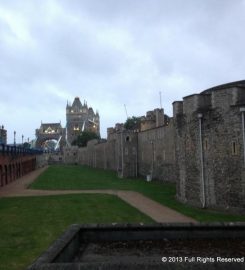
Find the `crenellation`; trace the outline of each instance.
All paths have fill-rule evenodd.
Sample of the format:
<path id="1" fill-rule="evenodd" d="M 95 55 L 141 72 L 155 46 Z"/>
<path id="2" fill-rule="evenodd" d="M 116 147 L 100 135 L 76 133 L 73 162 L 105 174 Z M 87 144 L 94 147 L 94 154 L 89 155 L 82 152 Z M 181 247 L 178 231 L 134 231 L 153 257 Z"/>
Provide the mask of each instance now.
<path id="1" fill-rule="evenodd" d="M 245 105 L 245 87 L 237 87 L 233 90 L 232 95 L 232 105 L 236 106 L 240 106 Z"/>
<path id="2" fill-rule="evenodd" d="M 115 126 L 115 130 L 116 132 L 120 132 L 124 129 L 124 125 L 121 123 L 117 123 Z"/>
<path id="3" fill-rule="evenodd" d="M 211 109 L 211 95 L 207 94 L 195 94 L 183 98 L 183 113 L 189 118 L 193 113 L 206 111 Z"/>
<path id="4" fill-rule="evenodd" d="M 243 98 L 245 89 L 236 87 L 235 83 L 224 86 L 210 89 L 201 93 L 202 97 L 208 94 L 209 97 L 205 102 L 201 102 L 197 95 L 190 96 L 184 99 L 184 109 L 188 116 L 180 116 L 176 114 L 174 118 L 175 128 L 175 147 L 177 168 L 179 172 L 179 181 L 177 181 L 177 196 L 180 200 L 189 204 L 201 207 L 210 207 L 228 209 L 244 209 L 244 197 L 241 195 L 243 187 L 242 183 L 244 158 L 243 153 L 244 145 L 242 133 L 242 119 L 239 104 Z M 200 110 L 195 112 L 198 103 L 202 106 L 209 103 L 209 98 L 211 99 L 212 108 L 207 110 Z M 191 108 L 187 107 L 192 103 L 194 104 Z M 203 167 L 200 160 L 203 159 Z M 199 120 L 196 116 L 200 114 Z"/>
<path id="5" fill-rule="evenodd" d="M 183 101 L 176 101 L 172 103 L 173 109 L 173 117 L 176 117 L 178 115 L 182 115 L 183 113 Z"/>
<path id="6" fill-rule="evenodd" d="M 211 97 L 212 108 L 215 108 L 220 111 L 226 111 L 230 110 L 230 106 L 235 105 L 233 102 L 234 102 L 234 91 L 236 91 L 236 88 L 234 87 L 232 88 L 224 89 L 220 89 L 216 91 L 212 92 Z"/>

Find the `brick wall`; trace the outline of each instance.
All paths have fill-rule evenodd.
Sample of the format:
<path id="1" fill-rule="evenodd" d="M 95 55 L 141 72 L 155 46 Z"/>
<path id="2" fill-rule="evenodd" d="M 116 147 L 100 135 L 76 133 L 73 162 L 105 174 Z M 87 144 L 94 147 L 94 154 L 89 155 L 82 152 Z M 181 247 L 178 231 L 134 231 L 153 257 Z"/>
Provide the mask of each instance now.
<path id="1" fill-rule="evenodd" d="M 10 153 L 1 153 L 0 151 L 0 187 L 4 186 L 26 174 L 30 172 L 36 168 L 36 157 L 32 155 L 14 155 Z"/>

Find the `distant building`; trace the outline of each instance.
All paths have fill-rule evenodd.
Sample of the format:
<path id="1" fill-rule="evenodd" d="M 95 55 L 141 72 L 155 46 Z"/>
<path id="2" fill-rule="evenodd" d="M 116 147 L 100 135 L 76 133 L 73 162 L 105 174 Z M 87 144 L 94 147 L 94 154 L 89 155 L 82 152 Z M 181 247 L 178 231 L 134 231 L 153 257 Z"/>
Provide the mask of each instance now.
<path id="1" fill-rule="evenodd" d="M 36 143 L 35 147 L 39 148 L 48 149 L 53 149 L 58 148 L 61 150 L 66 143 L 65 138 L 65 128 L 62 128 L 61 123 L 41 123 L 40 129 L 36 129 Z M 58 142 L 54 144 L 53 141 L 54 141 Z"/>
<path id="2" fill-rule="evenodd" d="M 0 144 L 7 144 L 7 130 L 5 130 L 3 124 L 0 128 Z"/>
<path id="3" fill-rule="evenodd" d="M 67 133 L 67 140 L 68 144 L 72 144 L 72 143 L 82 131 L 90 131 L 95 133 L 100 136 L 100 117 L 98 112 L 95 113 L 93 109 L 90 107 L 88 107 L 86 102 L 84 100 L 84 104 L 82 104 L 79 98 L 80 97 L 76 97 L 73 102 L 72 105 L 67 104 L 66 109 L 66 117 L 67 125 L 66 123 Z"/>

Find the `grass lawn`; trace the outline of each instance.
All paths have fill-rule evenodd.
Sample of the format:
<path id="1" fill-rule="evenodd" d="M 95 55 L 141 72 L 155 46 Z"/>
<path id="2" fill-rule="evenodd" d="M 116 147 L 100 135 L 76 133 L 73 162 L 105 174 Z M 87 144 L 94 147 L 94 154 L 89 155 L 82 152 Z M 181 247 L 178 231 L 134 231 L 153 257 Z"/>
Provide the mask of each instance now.
<path id="1" fill-rule="evenodd" d="M 154 181 L 149 183 L 141 179 L 122 179 L 118 178 L 115 172 L 98 169 L 95 169 L 84 166 L 51 166 L 41 175 L 37 179 L 30 187 L 36 189 L 96 189 L 130 190 L 137 191 L 162 204 L 178 211 L 197 220 L 202 222 L 225 221 L 245 221 L 245 216 L 233 215 L 218 212 L 209 210 L 196 208 L 187 206 L 175 200 L 176 189 L 174 184 L 161 183 Z"/>
<path id="2" fill-rule="evenodd" d="M 88 194 L 80 195 L 67 195 L 36 197 L 0 198 L 0 270 L 22 270 L 32 263 L 34 259 L 40 255 L 69 225 L 76 223 L 110 223 L 114 222 L 121 223 L 153 223 L 151 219 L 127 204 L 115 196 L 99 194 L 94 195 Z"/>

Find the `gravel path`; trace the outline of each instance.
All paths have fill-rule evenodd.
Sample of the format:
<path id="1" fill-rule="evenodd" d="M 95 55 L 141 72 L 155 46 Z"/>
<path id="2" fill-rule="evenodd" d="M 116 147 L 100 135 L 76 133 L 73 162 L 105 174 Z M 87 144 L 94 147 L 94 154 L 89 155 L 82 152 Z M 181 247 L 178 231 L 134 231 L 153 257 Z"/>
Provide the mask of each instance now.
<path id="1" fill-rule="evenodd" d="M 34 181 L 47 167 L 43 167 L 45 168 L 38 169 L 22 177 L 6 186 L 0 188 L 0 197 L 6 197 L 29 196 L 45 196 L 49 195 L 72 194 L 79 194 L 83 193 L 90 194 L 109 194 L 117 196 L 132 206 L 136 208 L 142 212 L 150 217 L 157 222 L 170 222 L 197 223 L 194 219 L 183 215 L 148 198 L 137 192 L 132 191 L 98 190 L 35 190 L 27 189 L 28 185 Z"/>

